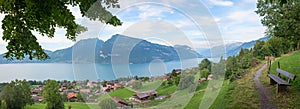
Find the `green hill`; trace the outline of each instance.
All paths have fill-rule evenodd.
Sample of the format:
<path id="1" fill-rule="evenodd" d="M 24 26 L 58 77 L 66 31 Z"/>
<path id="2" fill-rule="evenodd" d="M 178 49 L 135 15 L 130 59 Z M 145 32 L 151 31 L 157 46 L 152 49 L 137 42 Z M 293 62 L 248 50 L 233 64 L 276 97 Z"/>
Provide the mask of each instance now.
<path id="1" fill-rule="evenodd" d="M 276 69 L 279 61 L 280 63 L 280 68 L 291 73 L 296 75 L 296 79 L 290 82 L 293 85 L 288 87 L 288 91 L 277 94 L 275 92 L 276 87 L 274 86 L 269 86 L 272 88 L 273 92 L 273 99 L 276 101 L 278 108 L 299 108 L 300 106 L 300 63 L 300 51 L 298 51 L 293 53 L 282 57 L 273 62 L 272 66 L 271 64 L 271 69 L 270 73 L 272 73 L 277 74 Z M 264 78 L 267 79 L 269 78 Z M 267 81 L 269 80 L 264 80 Z"/>

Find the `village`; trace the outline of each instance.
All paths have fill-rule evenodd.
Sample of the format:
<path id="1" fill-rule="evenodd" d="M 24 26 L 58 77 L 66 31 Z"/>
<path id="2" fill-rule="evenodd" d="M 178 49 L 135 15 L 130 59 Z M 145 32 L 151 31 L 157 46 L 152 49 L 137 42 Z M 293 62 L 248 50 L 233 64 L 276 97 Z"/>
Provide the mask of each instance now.
<path id="1" fill-rule="evenodd" d="M 136 76 L 128 78 L 121 78 L 116 80 L 110 81 L 99 81 L 101 80 L 95 81 L 86 80 L 82 81 L 66 81 L 68 80 L 61 81 L 57 81 L 60 85 L 59 91 L 61 94 L 65 102 L 79 102 L 92 103 L 96 104 L 100 102 L 99 96 L 107 94 L 114 100 L 117 107 L 122 108 L 127 108 L 140 107 L 146 103 L 157 102 L 162 102 L 169 98 L 170 98 L 171 94 L 177 90 L 180 79 L 180 73 L 188 71 L 196 72 L 199 70 L 195 68 L 189 68 L 184 70 L 178 69 L 173 70 L 172 73 L 169 73 L 162 76 L 142 77 L 138 77 Z M 33 98 L 35 103 L 43 103 L 43 98 L 42 94 L 44 82 L 28 81 L 31 85 L 32 98 Z M 213 76 L 209 74 L 207 77 L 197 78 L 197 84 L 201 84 L 203 82 L 208 80 L 212 80 Z"/>

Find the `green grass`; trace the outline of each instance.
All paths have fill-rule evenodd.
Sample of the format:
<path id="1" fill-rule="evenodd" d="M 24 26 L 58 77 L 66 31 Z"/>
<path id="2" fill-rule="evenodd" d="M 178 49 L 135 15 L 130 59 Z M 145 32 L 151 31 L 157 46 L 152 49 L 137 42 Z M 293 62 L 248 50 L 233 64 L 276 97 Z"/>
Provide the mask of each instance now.
<path id="1" fill-rule="evenodd" d="M 198 91 L 206 88 L 208 84 L 208 81 L 205 81 L 203 82 L 197 86 L 196 91 Z"/>
<path id="2" fill-rule="evenodd" d="M 186 106 L 185 109 L 198 109 L 201 102 L 203 96 L 205 92 L 206 91 L 198 91 L 198 93 L 197 91 Z"/>
<path id="3" fill-rule="evenodd" d="M 241 78 L 229 84 L 228 84 L 227 88 L 228 88 L 226 92 L 223 93 L 226 94 L 223 99 L 225 99 L 224 100 L 223 104 L 219 104 L 219 107 L 223 107 L 221 106 L 223 105 L 227 106 L 224 108 L 231 108 L 229 109 L 235 108 L 233 109 L 240 108 L 259 108 L 260 106 L 260 100 L 254 83 L 254 79 L 253 79 L 256 72 L 263 64 L 261 64 L 256 67 L 251 69 L 249 73 L 247 73 Z"/>
<path id="4" fill-rule="evenodd" d="M 126 88 L 121 88 L 123 89 L 118 89 L 112 92 L 107 93 L 112 97 L 112 96 L 116 96 L 120 98 L 127 99 L 131 97 L 131 96 L 135 94 L 136 93 Z"/>
<path id="5" fill-rule="evenodd" d="M 30 85 L 30 88 L 37 88 L 39 86 L 37 85 Z"/>
<path id="6" fill-rule="evenodd" d="M 163 80 L 156 80 L 152 82 L 147 82 L 142 84 L 142 87 L 137 90 L 140 92 L 151 90 L 155 90 L 161 85 L 162 81 Z"/>
<path id="7" fill-rule="evenodd" d="M 271 73 L 276 74 L 277 74 L 276 69 L 279 61 L 280 63 L 280 68 L 291 73 L 296 75 L 296 79 L 292 81 L 291 82 L 292 86 L 290 86 L 289 85 L 288 90 L 289 91 L 277 93 L 279 94 L 274 93 L 276 88 L 275 86 L 268 86 L 272 88 L 273 92 L 273 99 L 276 101 L 278 108 L 299 108 L 300 106 L 300 66 L 300 51 L 290 54 L 286 55 L 275 61 L 271 66 Z"/>
<path id="8" fill-rule="evenodd" d="M 168 95 L 174 93 L 176 91 L 177 87 L 176 85 L 169 85 L 171 86 L 161 87 L 157 89 L 157 93 L 160 95 Z"/>
<path id="9" fill-rule="evenodd" d="M 143 108 L 150 108 L 154 106 L 158 105 L 166 101 L 166 99 L 161 99 L 163 100 L 154 100 L 147 102 L 136 105 Z"/>
<path id="10" fill-rule="evenodd" d="M 72 109 L 90 109 L 91 106 L 91 109 L 95 108 L 99 109 L 100 107 L 96 104 L 87 104 L 83 103 L 71 102 L 66 102 L 65 105 L 65 109 L 68 109 L 68 106 L 71 105 Z M 29 105 L 26 106 L 25 109 L 44 109 L 46 106 L 46 104 L 38 103 L 32 105 L 31 106 Z"/>
<path id="11" fill-rule="evenodd" d="M 205 92 L 205 88 L 207 87 L 208 83 L 208 81 L 205 81 L 203 82 L 197 86 L 196 91 L 191 99 L 187 105 L 186 105 L 185 109 L 198 109 L 201 102 L 203 96 Z"/>
<path id="12" fill-rule="evenodd" d="M 229 82 L 229 80 L 225 80 L 217 98 L 216 98 L 214 102 L 211 106 L 210 109 L 221 109 L 219 108 L 226 109 L 246 109 L 259 108 L 260 106 L 260 102 L 258 94 L 256 90 L 253 78 L 254 78 L 255 71 L 262 66 L 262 64 L 252 69 L 251 69 L 249 73 L 244 74 L 243 77 L 232 82 Z M 191 103 L 187 106 L 190 106 L 190 108 L 199 108 L 199 105 L 201 102 L 197 103 Z M 201 99 L 203 95 L 199 94 L 198 96 L 194 96 L 193 98 L 199 100 L 197 99 Z"/>
<path id="13" fill-rule="evenodd" d="M 36 103 L 38 104 L 28 105 L 24 108 L 26 109 L 45 109 L 46 105 L 41 103 Z"/>

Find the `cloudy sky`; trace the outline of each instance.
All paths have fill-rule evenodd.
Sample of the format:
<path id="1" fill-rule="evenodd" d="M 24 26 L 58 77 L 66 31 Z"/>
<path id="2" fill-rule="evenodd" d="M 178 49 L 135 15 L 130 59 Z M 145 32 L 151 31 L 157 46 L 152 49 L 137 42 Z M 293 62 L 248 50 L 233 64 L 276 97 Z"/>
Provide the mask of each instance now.
<path id="1" fill-rule="evenodd" d="M 69 6 L 69 8 L 76 17 L 76 22 L 88 28 L 88 31 L 82 34 L 77 37 L 78 40 L 86 38 L 96 37 L 105 41 L 115 34 L 121 34 L 133 37 L 145 39 L 157 43 L 168 45 L 185 44 L 193 47 L 194 48 L 203 48 L 220 44 L 220 42 L 228 43 L 233 42 L 244 42 L 254 40 L 263 37 L 265 28 L 261 25 L 260 20 L 257 14 L 255 14 L 257 0 L 202 0 L 198 1 L 194 0 L 119 0 L 121 8 L 119 9 L 110 9 L 123 23 L 123 26 L 115 27 L 103 24 L 98 21 L 91 21 L 86 18 L 81 17 L 78 7 L 73 7 Z M 47 38 L 35 33 L 40 43 L 44 49 L 51 50 L 53 51 L 71 46 L 71 45 L 75 43 L 67 39 L 64 35 L 66 33 L 64 29 L 57 28 L 54 38 Z M 6 52 L 5 45 L 8 44 L 1 39 L 0 40 L 0 53 Z M 0 29 L 0 37 L 2 37 L 2 29 Z M 0 15 L 1 21 L 4 17 L 4 15 Z"/>

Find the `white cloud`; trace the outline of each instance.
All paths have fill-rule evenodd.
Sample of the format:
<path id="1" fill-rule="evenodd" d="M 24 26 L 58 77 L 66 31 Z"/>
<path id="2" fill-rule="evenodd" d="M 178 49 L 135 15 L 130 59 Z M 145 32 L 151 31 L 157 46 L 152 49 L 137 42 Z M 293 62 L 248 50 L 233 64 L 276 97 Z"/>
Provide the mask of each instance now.
<path id="1" fill-rule="evenodd" d="M 75 21 L 78 23 L 79 21 L 80 23 L 83 18 L 82 15 L 78 6 L 72 7 L 74 6 L 68 5 L 67 8 L 70 9 L 70 10 L 75 17 Z"/>
<path id="2" fill-rule="evenodd" d="M 76 18 L 76 22 L 85 26 L 88 27 L 88 31 L 78 36 L 76 40 L 87 38 L 93 38 L 98 37 L 101 39 L 106 40 L 116 33 L 123 34 L 142 38 L 142 36 L 157 37 L 166 40 L 173 40 L 177 43 L 183 42 L 179 39 L 173 36 L 186 35 L 189 40 L 188 43 L 192 42 L 197 47 L 207 46 L 207 42 L 205 40 L 204 35 L 190 19 L 184 18 L 187 16 L 181 17 L 173 16 L 177 14 L 183 14 L 167 6 L 173 6 L 185 14 L 189 14 L 190 17 L 195 19 L 199 26 L 210 26 L 217 23 L 225 40 L 242 41 L 249 41 L 264 36 L 264 27 L 260 24 L 259 17 L 254 13 L 256 0 L 244 0 L 240 1 L 224 0 L 203 0 L 205 4 L 211 6 L 210 9 L 212 13 L 206 13 L 205 10 L 208 8 L 196 0 L 189 1 L 183 0 L 173 0 L 165 1 L 161 0 L 155 1 L 146 0 L 145 4 L 144 4 L 137 0 L 131 0 L 127 1 L 120 1 L 121 9 L 111 9 L 115 12 L 121 12 L 116 15 L 124 22 L 122 26 L 115 27 L 110 25 L 104 26 L 104 24 L 99 21 L 90 21 L 86 18 L 83 18 L 78 7 L 67 6 Z M 57 29 L 54 38 L 43 37 L 35 32 L 38 40 L 44 48 L 54 50 L 69 47 L 75 42 L 69 41 L 64 35 L 66 30 L 62 29 Z M 152 22 L 148 19 L 160 19 L 161 22 Z M 211 14 L 216 17 L 214 18 L 207 16 L 207 14 Z M 0 40 L 0 45 L 5 45 L 6 43 Z M 168 17 L 165 13 L 169 13 L 173 15 Z M 0 20 L 4 17 L 1 13 L 0 15 Z M 119 11 L 123 8 L 128 9 L 124 11 Z M 2 36 L 2 29 L 0 29 L 0 36 Z M 153 4 L 146 4 L 150 2 L 156 2 Z M 155 5 L 155 3 L 163 4 L 161 5 Z M 132 4 L 136 8 L 131 8 Z M 202 40 L 193 40 L 197 38 Z M 134 4 L 139 2 L 141 4 Z"/>
<path id="3" fill-rule="evenodd" d="M 164 11 L 163 10 L 151 7 L 150 5 L 145 5 L 147 6 L 139 6 L 138 9 L 141 13 L 139 14 L 139 18 L 142 19 L 147 19 L 148 17 L 157 16 L 163 16 L 160 14 Z"/>
<path id="4" fill-rule="evenodd" d="M 256 3 L 258 1 L 256 0 L 242 0 L 248 3 Z"/>
<path id="5" fill-rule="evenodd" d="M 104 41 L 108 39 L 113 35 L 117 34 L 121 34 L 129 27 L 135 23 L 137 22 L 123 22 L 122 26 L 118 26 L 116 27 L 111 25 L 107 25 L 100 31 L 102 31 L 99 36 L 100 39 L 104 40 Z"/>
<path id="6" fill-rule="evenodd" d="M 148 19 L 150 17 L 155 17 L 159 18 L 163 17 L 163 13 L 162 15 L 163 12 L 168 12 L 172 13 L 173 11 L 171 9 L 164 7 L 162 7 L 154 5 L 155 6 L 151 5 L 140 5 L 142 6 L 138 6 L 138 10 L 140 11 L 139 18 L 142 20 Z"/>
<path id="7" fill-rule="evenodd" d="M 222 6 L 232 6 L 234 3 L 232 1 L 222 0 L 209 0 L 213 5 Z"/>
<path id="8" fill-rule="evenodd" d="M 247 41 L 254 40 L 264 36 L 264 32 L 265 28 L 260 24 L 260 19 L 256 13 L 255 15 L 254 9 L 250 9 L 246 10 L 240 10 L 232 12 L 230 12 L 225 16 L 220 18 L 220 20 L 218 23 L 221 29 L 223 37 L 227 40 Z"/>
<path id="9" fill-rule="evenodd" d="M 144 20 L 146 21 L 139 22 L 132 25 L 125 30 L 122 34 L 138 38 L 145 39 L 149 38 L 154 39 L 158 39 L 164 41 L 168 45 L 184 44 L 185 45 L 193 46 L 189 37 L 185 35 L 183 31 L 182 31 L 174 25 L 169 22 L 168 22 L 161 20 Z"/>

